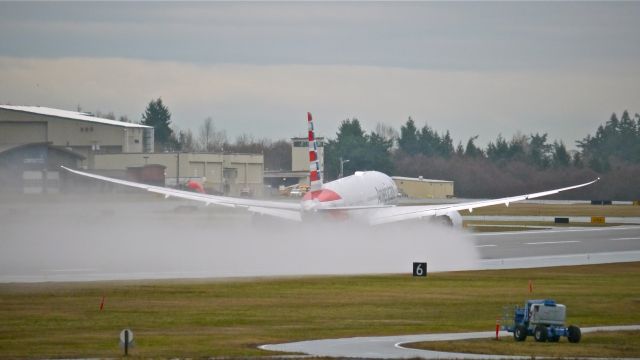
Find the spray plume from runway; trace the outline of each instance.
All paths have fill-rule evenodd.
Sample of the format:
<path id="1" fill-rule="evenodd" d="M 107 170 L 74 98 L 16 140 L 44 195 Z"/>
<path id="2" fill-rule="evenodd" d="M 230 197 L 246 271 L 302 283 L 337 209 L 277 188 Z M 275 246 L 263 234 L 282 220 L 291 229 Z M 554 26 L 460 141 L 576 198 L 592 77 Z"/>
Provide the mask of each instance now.
<path id="1" fill-rule="evenodd" d="M 103 199 L 31 204 L 5 204 L 0 207 L 4 240 L 0 244 L 0 282 L 59 281 L 223 277 L 238 277 L 410 273 L 413 261 L 428 262 L 429 271 L 461 270 L 474 268 L 478 257 L 471 237 L 462 231 L 426 222 L 415 222 L 373 227 L 358 223 L 325 221 L 300 224 L 267 220 L 254 224 L 246 211 L 222 208 L 202 207 L 179 201 L 164 201 L 142 197 L 124 202 Z"/>

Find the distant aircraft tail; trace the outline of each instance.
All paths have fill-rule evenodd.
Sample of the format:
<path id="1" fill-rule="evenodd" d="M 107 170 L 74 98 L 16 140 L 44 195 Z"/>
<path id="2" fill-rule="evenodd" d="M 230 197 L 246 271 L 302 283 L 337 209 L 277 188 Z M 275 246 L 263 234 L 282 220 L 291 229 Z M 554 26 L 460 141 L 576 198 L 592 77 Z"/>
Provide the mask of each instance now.
<path id="1" fill-rule="evenodd" d="M 310 191 L 320 190 L 322 186 L 322 176 L 319 163 L 317 143 L 315 137 L 313 122 L 311 113 L 308 112 L 308 147 L 309 151 L 310 171 L 309 177 L 310 179 Z"/>

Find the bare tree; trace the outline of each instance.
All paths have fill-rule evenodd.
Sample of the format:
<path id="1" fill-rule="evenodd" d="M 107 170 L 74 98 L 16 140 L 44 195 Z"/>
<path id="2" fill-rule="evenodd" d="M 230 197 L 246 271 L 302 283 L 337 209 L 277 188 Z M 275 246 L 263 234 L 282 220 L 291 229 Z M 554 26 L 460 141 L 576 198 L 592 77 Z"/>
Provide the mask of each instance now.
<path id="1" fill-rule="evenodd" d="M 211 117 L 207 117 L 204 121 L 199 130 L 199 141 L 200 147 L 203 151 L 208 152 L 223 151 L 223 146 L 227 140 L 226 134 L 225 130 L 217 131 Z"/>
<path id="2" fill-rule="evenodd" d="M 194 152 L 198 150 L 198 147 L 194 139 L 193 134 L 189 128 L 185 131 L 181 131 L 183 130 L 178 131 L 178 141 L 180 149 L 185 152 Z"/>
<path id="3" fill-rule="evenodd" d="M 392 148 L 397 148 L 397 141 L 399 137 L 399 133 L 396 129 L 391 126 L 387 125 L 383 123 L 378 123 L 376 126 L 375 133 L 379 135 L 383 139 L 386 141 L 392 141 Z"/>
<path id="4" fill-rule="evenodd" d="M 116 120 L 116 117 L 113 111 L 110 111 L 106 113 L 103 113 L 99 110 L 95 112 L 95 117 L 113 120 Z"/>

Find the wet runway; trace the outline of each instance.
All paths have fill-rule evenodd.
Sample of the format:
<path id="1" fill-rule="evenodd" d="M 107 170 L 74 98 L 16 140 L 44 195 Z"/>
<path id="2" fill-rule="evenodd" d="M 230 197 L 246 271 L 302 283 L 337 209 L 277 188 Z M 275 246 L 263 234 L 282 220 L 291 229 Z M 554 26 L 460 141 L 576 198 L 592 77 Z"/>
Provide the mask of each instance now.
<path id="1" fill-rule="evenodd" d="M 550 266 L 579 265 L 621 262 L 640 261 L 640 226 L 618 226 L 602 228 L 569 228 L 529 231 L 477 234 L 475 236 L 476 247 L 479 251 L 481 257 L 477 269 L 499 269 L 545 267 Z"/>
<path id="2" fill-rule="evenodd" d="M 640 251 L 640 226 L 615 226 L 617 227 L 593 228 L 567 228 L 544 230 L 495 233 L 483 233 L 475 235 L 476 247 L 479 248 L 483 259 L 494 259 L 520 257 L 531 257 L 576 254 L 588 254 L 608 252 L 635 251 Z"/>
<path id="3" fill-rule="evenodd" d="M 187 202 L 158 199 L 149 196 L 104 194 L 90 198 L 81 196 L 55 201 L 36 200 L 15 202 L 0 201 L 0 282 L 78 281 L 300 275 L 369 274 L 410 272 L 412 261 L 427 261 L 431 271 L 552 266 L 627 261 L 640 261 L 640 226 L 625 226 L 601 228 L 566 228 L 555 230 L 476 234 L 422 224 L 400 224 L 390 227 L 371 228 L 340 224 L 295 226 L 289 223 L 278 223 L 265 227 L 253 227 L 250 216 L 243 210 L 197 206 Z"/>

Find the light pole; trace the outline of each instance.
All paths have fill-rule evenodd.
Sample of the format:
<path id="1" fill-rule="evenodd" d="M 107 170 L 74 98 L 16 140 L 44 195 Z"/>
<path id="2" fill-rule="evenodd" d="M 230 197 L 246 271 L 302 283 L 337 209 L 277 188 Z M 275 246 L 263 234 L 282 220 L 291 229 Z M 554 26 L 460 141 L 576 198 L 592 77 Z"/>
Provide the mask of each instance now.
<path id="1" fill-rule="evenodd" d="M 343 158 L 341 157 L 339 158 L 340 162 L 340 169 L 339 178 L 342 178 L 344 173 L 344 164 L 350 161 L 349 159 L 343 160 Z"/>

